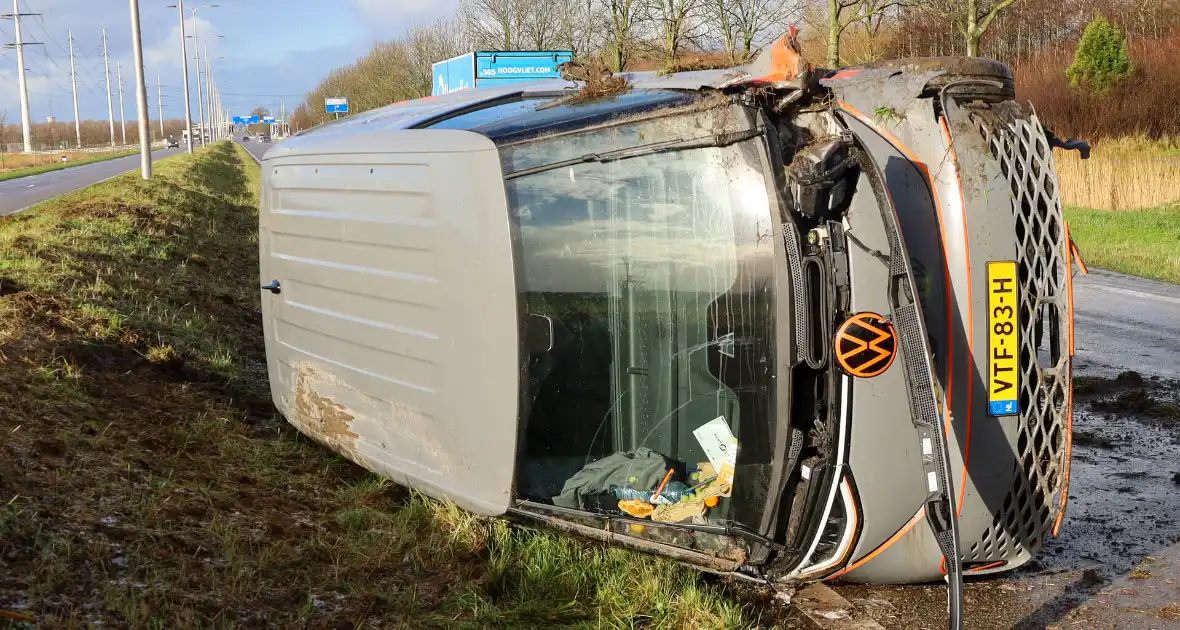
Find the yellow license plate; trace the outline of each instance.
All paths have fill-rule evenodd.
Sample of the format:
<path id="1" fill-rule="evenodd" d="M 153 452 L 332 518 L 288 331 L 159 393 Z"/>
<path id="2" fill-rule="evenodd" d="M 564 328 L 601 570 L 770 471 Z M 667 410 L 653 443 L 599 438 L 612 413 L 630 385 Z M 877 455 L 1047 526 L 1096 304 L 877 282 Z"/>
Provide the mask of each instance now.
<path id="1" fill-rule="evenodd" d="M 1017 263 L 1010 261 L 1000 261 L 987 263 L 988 317 L 988 393 L 989 413 L 992 417 L 1019 414 L 1018 315 L 1019 306 L 1018 295 Z"/>

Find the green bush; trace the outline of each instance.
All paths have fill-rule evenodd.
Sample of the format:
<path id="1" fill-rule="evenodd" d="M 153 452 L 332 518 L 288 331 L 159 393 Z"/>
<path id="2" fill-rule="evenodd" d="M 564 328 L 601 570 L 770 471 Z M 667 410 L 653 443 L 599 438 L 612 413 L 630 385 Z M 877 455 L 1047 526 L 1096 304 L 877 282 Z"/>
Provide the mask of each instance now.
<path id="1" fill-rule="evenodd" d="M 1088 24 L 1083 33 L 1073 62 L 1065 72 L 1074 88 L 1085 87 L 1098 93 L 1106 92 L 1121 78 L 1130 74 L 1133 68 L 1128 54 L 1126 41 L 1119 29 L 1100 14 Z"/>

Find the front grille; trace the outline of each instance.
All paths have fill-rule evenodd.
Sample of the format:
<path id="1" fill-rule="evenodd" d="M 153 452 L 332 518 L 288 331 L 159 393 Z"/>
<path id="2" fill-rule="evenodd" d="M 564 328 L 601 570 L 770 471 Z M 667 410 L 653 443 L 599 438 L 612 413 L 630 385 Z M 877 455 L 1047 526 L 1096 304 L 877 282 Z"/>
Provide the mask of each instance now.
<path id="1" fill-rule="evenodd" d="M 1036 114 L 1024 115 L 1014 103 L 1008 102 L 971 114 L 975 124 L 1010 185 L 1018 253 L 1020 292 L 1020 357 L 1021 375 L 1019 427 L 1016 446 L 1017 466 L 1013 484 L 985 534 L 964 552 L 964 562 L 1007 559 L 1011 565 L 1021 563 L 1037 551 L 1053 529 L 1068 485 L 1068 395 L 1071 370 L 1068 348 L 1068 302 L 1066 274 L 1071 272 L 1066 254 L 1065 236 L 1053 153 Z"/>

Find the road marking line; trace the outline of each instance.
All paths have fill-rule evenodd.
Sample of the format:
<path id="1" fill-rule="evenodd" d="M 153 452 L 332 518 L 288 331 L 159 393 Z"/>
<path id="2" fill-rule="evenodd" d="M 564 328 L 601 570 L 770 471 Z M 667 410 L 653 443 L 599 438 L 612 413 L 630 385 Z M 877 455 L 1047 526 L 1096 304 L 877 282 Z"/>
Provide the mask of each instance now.
<path id="1" fill-rule="evenodd" d="M 1160 295 L 1144 292 L 1128 289 L 1099 285 L 1085 285 L 1082 289 L 1097 289 L 1139 298 L 1153 300 L 1168 302 L 1169 303 L 1180 304 L 1180 298 Z"/>

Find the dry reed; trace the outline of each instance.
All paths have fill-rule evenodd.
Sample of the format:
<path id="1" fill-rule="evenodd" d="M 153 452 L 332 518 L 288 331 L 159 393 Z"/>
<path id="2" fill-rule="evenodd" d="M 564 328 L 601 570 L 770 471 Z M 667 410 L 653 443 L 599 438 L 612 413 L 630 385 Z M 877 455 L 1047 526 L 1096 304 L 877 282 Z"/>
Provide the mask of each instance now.
<path id="1" fill-rule="evenodd" d="M 1109 210 L 1121 210 L 1159 207 L 1180 200 L 1180 151 L 1169 142 L 1154 142 L 1141 138 L 1132 137 L 1096 143 L 1090 160 L 1081 160 L 1076 152 L 1056 151 L 1056 159 L 1062 190 L 1063 203 L 1067 206 Z"/>

